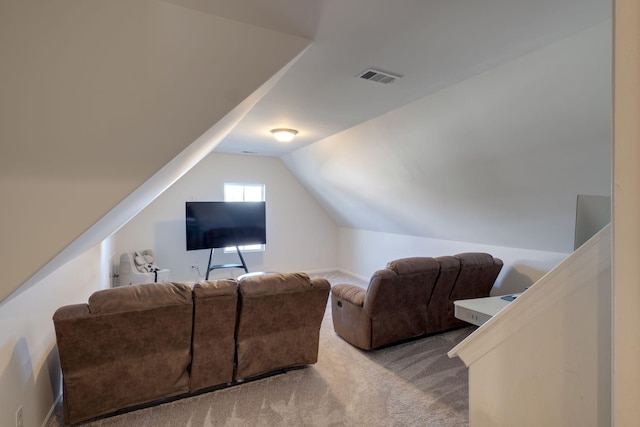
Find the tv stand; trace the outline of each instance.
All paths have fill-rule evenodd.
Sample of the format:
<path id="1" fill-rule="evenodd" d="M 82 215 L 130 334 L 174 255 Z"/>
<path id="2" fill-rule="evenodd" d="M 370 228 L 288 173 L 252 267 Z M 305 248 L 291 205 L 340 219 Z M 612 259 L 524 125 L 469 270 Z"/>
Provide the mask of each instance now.
<path id="1" fill-rule="evenodd" d="M 238 246 L 235 246 L 236 250 L 242 264 L 227 264 L 211 265 L 214 249 L 211 249 L 208 264 L 205 280 L 209 280 L 209 274 L 212 270 L 216 269 L 227 268 L 240 268 L 244 269 L 245 273 L 249 272 L 244 259 L 240 250 Z"/>

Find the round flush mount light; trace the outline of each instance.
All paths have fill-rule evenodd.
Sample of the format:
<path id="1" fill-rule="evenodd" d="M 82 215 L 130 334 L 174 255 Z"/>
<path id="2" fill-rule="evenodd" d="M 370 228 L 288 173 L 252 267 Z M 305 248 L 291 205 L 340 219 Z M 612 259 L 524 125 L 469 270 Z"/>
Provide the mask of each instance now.
<path id="1" fill-rule="evenodd" d="M 294 139 L 298 132 L 297 130 L 285 128 L 277 128 L 270 131 L 276 140 L 280 142 L 289 142 Z"/>

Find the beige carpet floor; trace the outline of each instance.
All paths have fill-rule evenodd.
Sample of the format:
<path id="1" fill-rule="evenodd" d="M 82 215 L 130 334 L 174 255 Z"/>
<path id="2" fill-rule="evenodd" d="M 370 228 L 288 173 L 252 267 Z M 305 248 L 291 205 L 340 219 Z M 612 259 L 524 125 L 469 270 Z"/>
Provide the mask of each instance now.
<path id="1" fill-rule="evenodd" d="M 304 368 L 195 396 L 81 424 L 87 427 L 139 427 L 280 426 L 468 426 L 468 381 L 467 370 L 459 359 L 449 359 L 445 353 L 473 331 L 471 327 L 432 336 L 369 352 L 357 350 L 334 334 L 329 303 L 321 328 L 318 363 Z M 312 277 L 326 277 L 331 284 L 348 283 L 366 287 L 367 283 L 339 273 L 313 274 Z M 51 427 L 64 426 L 60 403 L 46 426 Z"/>

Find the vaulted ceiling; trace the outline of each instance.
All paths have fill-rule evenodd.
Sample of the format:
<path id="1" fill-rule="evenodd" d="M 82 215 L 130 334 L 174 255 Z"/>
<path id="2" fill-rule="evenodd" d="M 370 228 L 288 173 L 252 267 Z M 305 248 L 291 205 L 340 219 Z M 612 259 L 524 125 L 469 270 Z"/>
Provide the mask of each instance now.
<path id="1" fill-rule="evenodd" d="M 313 43 L 277 84 L 217 147 L 216 151 L 279 156 L 331 214 L 340 226 L 399 234 L 566 253 L 573 250 L 576 200 L 578 194 L 610 195 L 611 183 L 611 4 L 609 0 L 575 0 L 399 1 L 324 1 Z M 371 67 L 403 76 L 389 85 L 359 79 L 356 75 Z M 293 143 L 277 144 L 269 134 L 270 128 L 289 127 L 300 131 Z"/>
<path id="2" fill-rule="evenodd" d="M 283 155 L 451 86 L 610 19 L 611 13 L 611 0 L 457 0 L 399 0 L 326 0 L 316 2 L 318 15 L 315 28 L 306 31 L 307 36 L 313 37 L 313 43 L 274 88 L 263 98 L 215 150 L 234 153 L 250 151 L 260 155 Z M 359 79 L 355 76 L 371 67 L 404 76 L 393 84 L 383 85 Z M 274 142 L 268 130 L 279 127 L 290 127 L 300 131 L 294 142 L 285 145 Z M 220 3 L 202 0 L 198 3 Z"/>
<path id="3" fill-rule="evenodd" d="M 0 234 L 2 243 L 0 301 L 46 265 L 58 265 L 70 258 L 61 256 L 72 242 L 96 243 L 114 231 L 210 150 L 280 156 L 342 226 L 552 250 L 564 250 L 564 241 L 536 235 L 542 227 L 517 228 L 517 223 L 548 222 L 552 231 L 566 226 L 567 197 L 576 192 L 602 192 L 609 175 L 606 159 L 610 112 L 607 30 L 611 6 L 606 0 L 424 0 L 171 0 L 88 2 L 80 0 L 0 2 L 0 195 Z M 371 66 L 404 76 L 394 84 L 382 85 L 359 79 L 355 76 Z M 275 145 L 268 131 L 275 127 L 292 127 L 301 131 L 293 144 Z M 573 183 L 554 193 L 555 178 Z M 581 167 L 567 160 L 586 158 Z M 494 237 L 473 230 L 495 230 Z M 550 76 L 556 65 L 565 74 Z M 456 232 L 454 222 L 445 217 L 466 225 Z M 598 51 L 584 52 L 593 41 Z M 595 169 L 594 182 L 584 179 Z M 487 187 L 477 188 L 482 176 Z M 539 206 L 552 207 L 547 214 Z"/>
<path id="4" fill-rule="evenodd" d="M 401 107 L 283 156 L 287 165 L 343 227 L 488 245 L 567 253 L 573 251 L 577 198 L 579 194 L 606 196 L 611 194 L 611 105 L 610 22 L 604 22 Z"/>

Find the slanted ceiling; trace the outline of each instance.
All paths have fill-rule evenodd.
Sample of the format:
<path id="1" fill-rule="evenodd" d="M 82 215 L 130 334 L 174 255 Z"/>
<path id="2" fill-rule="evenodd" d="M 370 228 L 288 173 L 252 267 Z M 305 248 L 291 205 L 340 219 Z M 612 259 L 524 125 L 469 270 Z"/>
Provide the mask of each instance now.
<path id="1" fill-rule="evenodd" d="M 99 243 L 100 235 L 88 233 L 109 218 L 112 228 L 102 231 L 102 239 L 130 219 L 121 207 L 132 200 L 139 211 L 152 199 L 137 200 L 138 191 L 174 163 L 190 166 L 181 157 L 214 128 L 225 129 L 211 139 L 216 144 L 241 120 L 229 136 L 216 147 L 230 152 L 255 151 L 280 156 L 341 226 L 442 239 L 560 252 L 570 252 L 577 194 L 610 194 L 611 86 L 609 0 L 465 0 L 458 2 L 396 2 L 388 0 L 157 0 L 135 1 L 36 0 L 0 3 L 0 189 L 1 300 L 27 280 L 33 283 L 79 241 Z M 371 66 L 404 75 L 392 85 L 376 85 L 354 77 Z M 293 145 L 273 147 L 268 129 L 284 126 L 301 130 Z M 275 72 L 282 80 L 256 105 L 246 101 L 264 93 Z M 311 42 L 315 42 L 290 69 L 281 69 Z"/>
<path id="2" fill-rule="evenodd" d="M 0 8 L 0 192 L 2 199 L 0 206 L 0 271 L 4 272 L 0 286 L 0 301 L 6 297 L 129 194 L 144 182 L 290 61 L 310 43 L 308 39 L 267 28 L 232 20 L 162 1 L 113 0 L 100 2 L 78 0 L 1 2 Z"/>
<path id="3" fill-rule="evenodd" d="M 573 251 L 576 202 L 577 194 L 611 195 L 611 22 L 604 22 L 373 119 L 283 156 L 285 163 L 343 227 L 456 241 L 565 253 Z"/>

